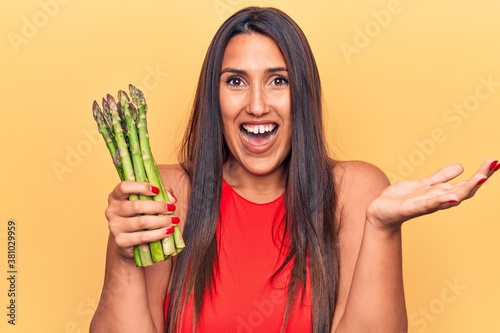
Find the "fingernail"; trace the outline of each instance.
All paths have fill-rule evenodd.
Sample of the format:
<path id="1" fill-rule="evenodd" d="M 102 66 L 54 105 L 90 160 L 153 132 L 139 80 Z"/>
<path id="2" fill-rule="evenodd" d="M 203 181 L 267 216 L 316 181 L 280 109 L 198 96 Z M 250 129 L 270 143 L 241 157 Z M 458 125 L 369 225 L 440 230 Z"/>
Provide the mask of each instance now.
<path id="1" fill-rule="evenodd" d="M 497 162 L 496 160 L 494 161 L 490 164 L 489 169 L 490 171 L 497 167 L 498 160 Z"/>
<path id="2" fill-rule="evenodd" d="M 169 195 L 173 198 L 176 203 L 177 201 L 177 199 L 175 195 L 169 192 Z"/>
<path id="3" fill-rule="evenodd" d="M 171 223 L 174 224 L 178 224 L 180 222 L 180 218 L 178 217 L 172 217 L 171 219 Z"/>
<path id="4" fill-rule="evenodd" d="M 152 186 L 150 187 L 151 191 L 152 192 L 156 195 L 159 194 L 160 191 L 158 187 L 154 186 Z"/>
<path id="5" fill-rule="evenodd" d="M 500 164 L 497 164 L 495 168 L 494 167 L 494 171 L 496 171 L 500 169 Z"/>
<path id="6" fill-rule="evenodd" d="M 168 203 L 166 206 L 167 210 L 168 211 L 172 212 L 176 210 L 176 208 L 175 204 Z"/>
<path id="7" fill-rule="evenodd" d="M 477 184 L 477 186 L 478 186 L 484 183 L 487 179 L 488 178 L 484 178 L 480 180 L 479 180 Z"/>
<path id="8" fill-rule="evenodd" d="M 170 234 L 174 233 L 174 228 L 172 227 L 167 227 L 166 230 L 166 235 L 170 235 Z"/>
<path id="9" fill-rule="evenodd" d="M 448 203 L 456 203 L 459 201 L 457 200 L 452 200 L 448 201 Z"/>

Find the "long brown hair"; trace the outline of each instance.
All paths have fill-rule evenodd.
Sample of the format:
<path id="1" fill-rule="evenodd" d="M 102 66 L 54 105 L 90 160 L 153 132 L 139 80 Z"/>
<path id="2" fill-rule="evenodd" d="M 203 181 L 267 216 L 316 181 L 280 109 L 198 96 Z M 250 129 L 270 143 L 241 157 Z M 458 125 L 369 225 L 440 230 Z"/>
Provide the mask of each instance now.
<path id="1" fill-rule="evenodd" d="M 335 229 L 335 199 L 333 172 L 333 161 L 329 158 L 323 131 L 321 88 L 317 66 L 307 39 L 298 25 L 286 14 L 275 8 L 250 7 L 239 11 L 224 22 L 213 38 L 203 64 L 194 101 L 192 113 L 182 146 L 180 160 L 191 181 L 191 191 L 184 233 L 187 246 L 178 256 L 169 297 L 166 321 L 166 332 L 174 332 L 179 329 L 185 306 L 189 297 L 193 296 L 195 320 L 199 319 L 204 297 L 214 287 L 214 276 L 218 266 L 217 246 L 215 235 L 219 212 L 223 165 L 229 153 L 223 137 L 219 98 L 219 84 L 224 51 L 231 38 L 239 34 L 252 33 L 264 34 L 274 40 L 282 52 L 288 70 L 291 99 L 292 142 L 290 154 L 286 162 L 287 171 L 285 191 L 285 232 L 289 237 L 286 257 L 271 279 L 281 272 L 287 264 L 292 264 L 285 314 L 282 330 L 286 327 L 294 303 L 303 297 L 306 281 L 310 277 L 312 296 L 312 332 L 330 332 L 338 289 L 338 260 L 337 237 Z M 311 274 L 306 274 L 308 267 Z"/>

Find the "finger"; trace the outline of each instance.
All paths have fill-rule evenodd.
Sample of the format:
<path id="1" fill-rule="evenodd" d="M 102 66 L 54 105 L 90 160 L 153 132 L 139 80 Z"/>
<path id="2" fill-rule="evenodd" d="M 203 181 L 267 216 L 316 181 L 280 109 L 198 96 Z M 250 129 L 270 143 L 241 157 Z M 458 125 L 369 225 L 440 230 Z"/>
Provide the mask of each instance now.
<path id="1" fill-rule="evenodd" d="M 473 182 L 479 182 L 484 183 L 484 179 L 490 177 L 497 169 L 498 171 L 497 165 L 498 167 L 498 161 L 490 158 L 491 159 L 486 159 L 481 165 L 474 175 L 469 179 Z"/>
<path id="2" fill-rule="evenodd" d="M 177 204 L 177 199 L 173 192 L 173 191 L 170 187 L 166 187 L 165 189 L 170 202 L 175 204 L 176 202 Z"/>
<path id="3" fill-rule="evenodd" d="M 137 245 L 146 244 L 164 239 L 170 235 L 171 235 L 173 231 L 173 227 L 166 227 L 168 228 L 163 228 L 152 230 L 133 232 L 135 233 L 121 233 L 115 237 L 115 242 L 120 248 L 125 249 L 130 248 Z"/>
<path id="4" fill-rule="evenodd" d="M 460 187 L 464 186 L 467 182 L 469 180 L 465 180 L 461 181 L 455 184 L 456 187 Z"/>
<path id="5" fill-rule="evenodd" d="M 171 203 L 167 203 L 162 201 L 144 200 L 135 200 L 131 201 L 125 201 L 121 203 L 119 210 L 119 215 L 125 217 L 132 217 L 138 215 L 159 215 L 157 214 L 167 215 L 172 214 L 176 209 L 176 205 Z"/>
<path id="6" fill-rule="evenodd" d="M 123 220 L 115 223 L 110 223 L 109 227 L 115 235 L 120 232 L 128 233 L 146 230 L 153 230 L 158 229 L 165 228 L 179 224 L 180 220 L 179 217 L 172 215 L 142 215 L 126 219 L 126 224 Z"/>
<path id="7" fill-rule="evenodd" d="M 470 178 L 464 186 L 464 191 L 473 192 L 477 191 L 478 188 L 485 183 L 488 178 L 497 170 L 498 161 L 493 159 L 486 159 L 482 164 L 475 174 Z"/>
<path id="8" fill-rule="evenodd" d="M 485 175 L 488 177 L 490 176 L 496 171 L 500 168 L 500 165 L 496 159 L 487 159 L 481 166 L 478 172 L 484 171 Z"/>
<path id="9" fill-rule="evenodd" d="M 460 201 L 468 199 L 474 196 L 477 191 L 495 171 L 498 165 L 498 161 L 493 159 L 487 159 L 482 163 L 480 167 L 474 175 L 468 180 L 457 183 L 456 186 L 457 190 L 453 191 L 456 196 L 454 200 Z"/>
<path id="10" fill-rule="evenodd" d="M 493 172 L 495 172 L 499 170 L 500 168 L 500 164 L 498 161 L 496 165 L 494 169 L 493 167 Z"/>
<path id="11" fill-rule="evenodd" d="M 176 209 L 176 205 L 171 203 L 167 203 L 162 201 L 144 200 L 136 200 L 130 201 L 126 200 L 118 201 L 110 200 L 109 204 L 105 211 L 106 219 L 110 222 L 117 220 L 115 219 L 128 218 L 133 217 L 139 215 L 159 215 L 157 214 L 167 215 L 172 214 Z"/>
<path id="12" fill-rule="evenodd" d="M 453 179 L 462 174 L 464 170 L 461 164 L 460 163 L 449 165 L 439 170 L 430 176 L 425 178 L 421 179 L 421 181 L 430 186 L 441 183 L 445 183 Z"/>
<path id="13" fill-rule="evenodd" d="M 122 200 L 126 200 L 132 194 L 136 194 L 148 196 L 153 196 L 159 193 L 160 190 L 156 187 L 150 184 L 145 182 L 127 181 L 123 181 L 118 184 L 110 195 L 109 199 Z"/>
<path id="14" fill-rule="evenodd" d="M 457 200 L 461 200 L 460 201 L 468 199 L 474 196 L 478 189 L 485 183 L 488 178 L 488 177 L 484 176 L 483 174 L 477 173 L 462 186 L 455 191 L 455 193 L 457 196 Z"/>
<path id="15" fill-rule="evenodd" d="M 455 206 L 459 205 L 461 201 L 457 199 L 455 193 L 443 193 L 443 194 L 422 198 L 413 202 L 409 208 L 410 215 L 413 217 L 421 215 L 430 214 L 439 210 L 446 209 Z"/>

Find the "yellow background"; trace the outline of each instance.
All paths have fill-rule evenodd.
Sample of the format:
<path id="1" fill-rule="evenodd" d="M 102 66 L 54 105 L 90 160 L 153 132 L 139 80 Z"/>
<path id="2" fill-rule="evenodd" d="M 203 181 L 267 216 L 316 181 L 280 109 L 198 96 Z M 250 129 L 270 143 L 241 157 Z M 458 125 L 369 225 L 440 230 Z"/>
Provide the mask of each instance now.
<path id="1" fill-rule="evenodd" d="M 104 144 L 97 134 L 91 112 L 91 103 L 132 83 L 144 89 L 150 109 L 149 122 L 153 151 L 159 163 L 174 163 L 206 47 L 218 26 L 235 10 L 250 4 L 277 6 L 291 15 L 306 32 L 316 56 L 323 81 L 329 141 L 336 158 L 367 160 L 379 166 L 395 181 L 406 178 L 422 177 L 449 163 L 462 162 L 469 177 L 486 157 L 500 158 L 499 142 L 500 124 L 500 2 L 493 0 L 471 0 L 261 1 L 237 0 L 161 1 L 4 0 L 0 14 L 0 91 L 2 116 L 0 123 L 0 332 L 86 332 L 102 285 L 107 227 L 103 212 L 107 203 L 107 196 L 118 180 Z M 410 332 L 499 332 L 500 287 L 499 278 L 500 228 L 499 179 L 493 178 L 484 185 L 475 198 L 452 210 L 423 217 L 404 225 L 404 269 Z M 17 326 L 7 325 L 7 221 L 11 218 L 17 222 Z M 462 105 L 462 114 L 452 111 Z"/>

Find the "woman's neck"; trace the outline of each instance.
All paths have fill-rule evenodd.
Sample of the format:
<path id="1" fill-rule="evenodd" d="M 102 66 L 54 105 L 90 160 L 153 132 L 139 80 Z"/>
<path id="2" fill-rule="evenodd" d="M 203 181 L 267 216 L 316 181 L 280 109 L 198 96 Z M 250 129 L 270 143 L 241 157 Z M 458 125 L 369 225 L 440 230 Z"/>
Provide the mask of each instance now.
<path id="1" fill-rule="evenodd" d="M 230 186 L 241 196 L 250 201 L 257 203 L 265 203 L 273 201 L 282 195 L 285 189 L 285 180 L 286 174 L 284 165 L 268 174 L 264 175 L 260 175 L 252 174 L 238 163 L 230 158 L 225 163 L 223 169 L 223 177 Z"/>

